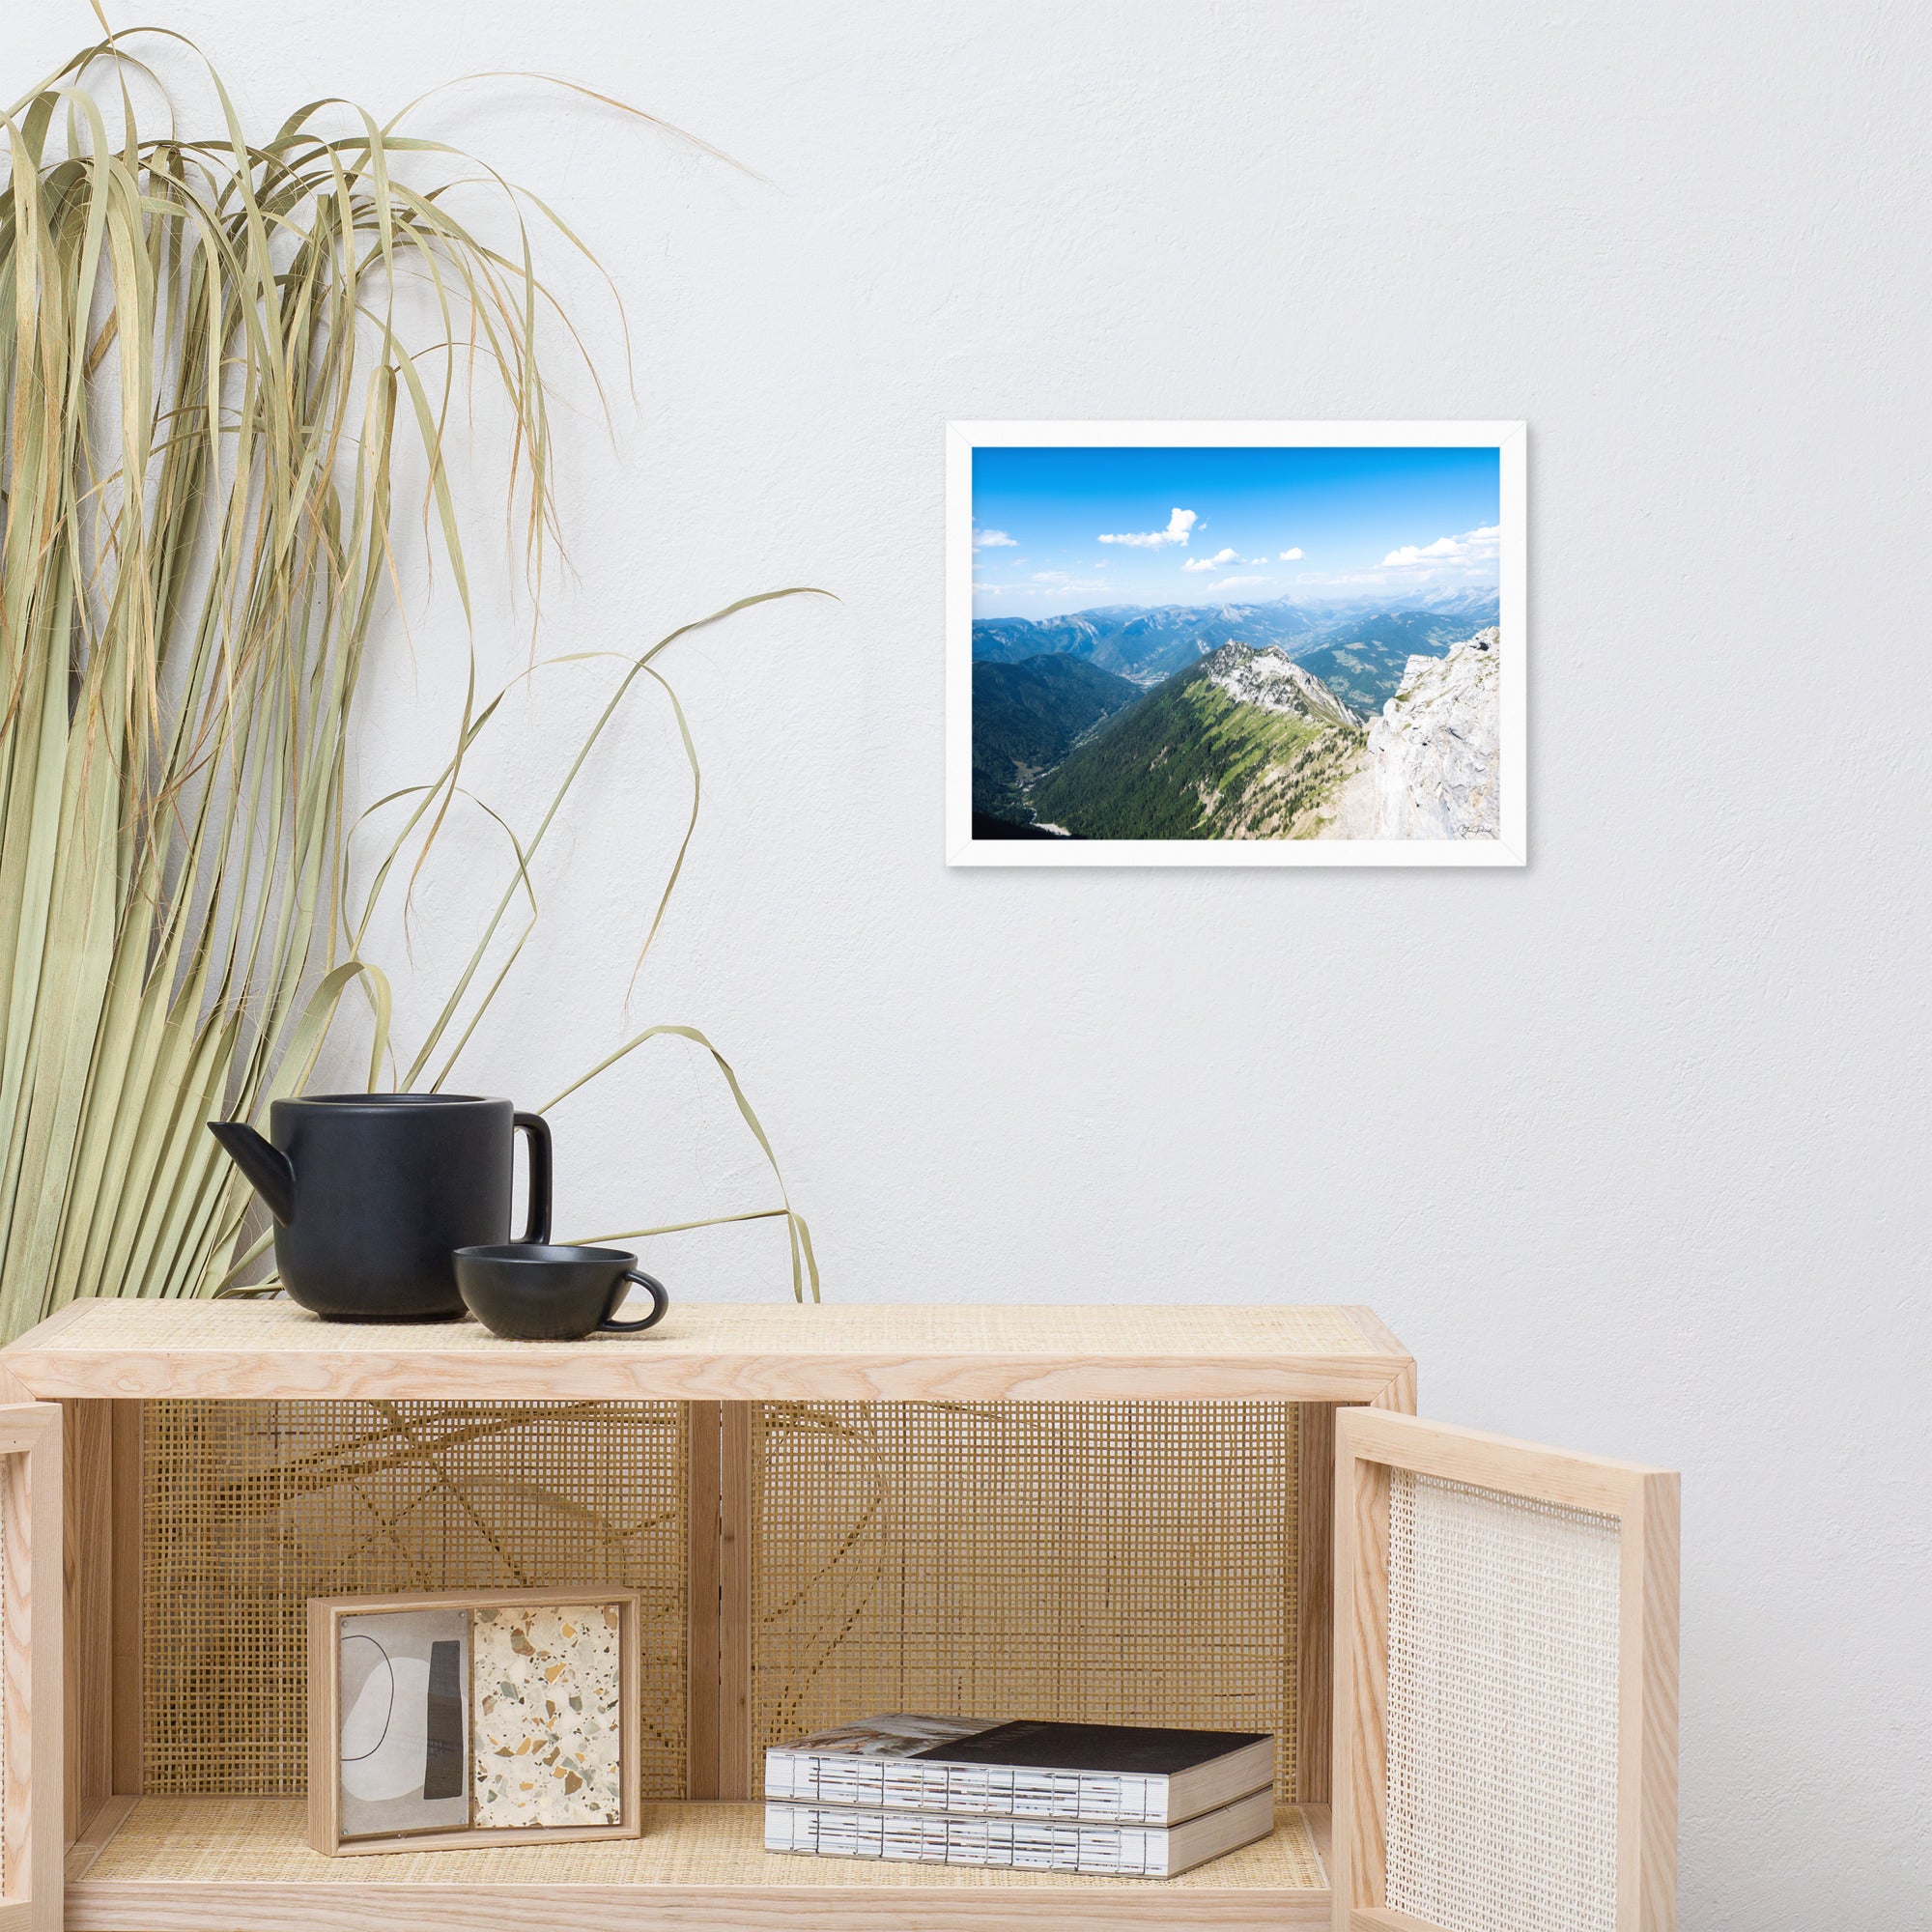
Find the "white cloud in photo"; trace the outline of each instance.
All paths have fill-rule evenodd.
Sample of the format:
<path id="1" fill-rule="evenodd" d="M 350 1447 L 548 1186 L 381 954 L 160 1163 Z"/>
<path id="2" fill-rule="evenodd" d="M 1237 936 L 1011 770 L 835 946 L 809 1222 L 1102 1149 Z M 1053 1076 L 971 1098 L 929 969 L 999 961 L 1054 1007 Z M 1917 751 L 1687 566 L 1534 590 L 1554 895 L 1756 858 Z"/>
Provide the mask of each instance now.
<path id="1" fill-rule="evenodd" d="M 1298 546 L 1280 552 L 1279 560 L 1286 561 L 1297 561 L 1303 558 L 1304 553 Z"/>
<path id="2" fill-rule="evenodd" d="M 1387 552 L 1378 567 L 1341 573 L 1300 573 L 1296 582 L 1305 589 L 1353 592 L 1360 589 L 1408 596 L 1423 592 L 1463 589 L 1492 589 L 1497 585 L 1502 533 L 1500 525 L 1492 525 L 1422 543 L 1402 545 Z"/>
<path id="3" fill-rule="evenodd" d="M 1140 548 L 1158 548 L 1171 544 L 1186 545 L 1199 520 L 1196 511 L 1177 507 L 1172 510 L 1169 524 L 1164 530 L 1139 533 L 1100 534 L 1096 541 L 1105 544 L 1115 544 Z"/>
<path id="4" fill-rule="evenodd" d="M 1070 571 L 1036 571 L 1024 580 L 998 582 L 976 579 L 972 586 L 976 607 L 984 615 L 983 605 L 994 601 L 1049 599 L 1055 601 L 1073 600 L 1066 608 L 1079 608 L 1078 600 L 1111 588 L 1104 580 L 1083 578 Z"/>
<path id="5" fill-rule="evenodd" d="M 1382 569 L 1442 568 L 1446 566 L 1492 566 L 1499 555 L 1501 526 L 1489 526 L 1458 535 L 1441 537 L 1426 545 L 1406 545 L 1390 552 L 1382 561 Z"/>
<path id="6" fill-rule="evenodd" d="M 1217 592 L 1265 584 L 1273 581 L 1271 577 L 1263 575 L 1229 577 L 1208 587 Z"/>
<path id="7" fill-rule="evenodd" d="M 1016 546 L 1016 539 L 1005 532 L 997 529 L 980 529 L 976 527 L 973 532 L 972 547 L 976 551 L 987 548 Z"/>
<path id="8" fill-rule="evenodd" d="M 1212 570 L 1242 561 L 1234 550 L 1226 548 L 1211 557 L 1191 558 L 1184 561 L 1180 567 L 1184 572 L 1203 572 Z M 1252 562 L 1258 562 L 1264 559 L 1248 559 Z"/>

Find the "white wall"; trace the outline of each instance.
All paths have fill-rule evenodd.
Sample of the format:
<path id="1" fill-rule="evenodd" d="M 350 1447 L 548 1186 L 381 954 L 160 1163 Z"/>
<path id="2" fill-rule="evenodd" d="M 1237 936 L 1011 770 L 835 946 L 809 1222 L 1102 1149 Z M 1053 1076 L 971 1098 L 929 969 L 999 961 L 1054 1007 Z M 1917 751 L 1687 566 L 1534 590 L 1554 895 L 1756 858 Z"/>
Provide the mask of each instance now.
<path id="1" fill-rule="evenodd" d="M 623 648 L 749 590 L 810 582 L 844 601 L 758 612 L 677 648 L 671 668 L 707 760 L 704 825 L 631 1016 L 702 1025 L 744 1071 L 840 1299 L 1367 1300 L 1417 1352 L 1425 1412 L 1685 1470 L 1683 1922 L 1729 1930 L 1918 1923 L 1932 1909 L 1926 1455 L 1918 1416 L 1926 1349 L 1926 368 L 1923 90 L 1932 18 L 1870 5 L 1215 5 L 559 0 L 178 0 L 167 14 L 217 55 L 257 128 L 327 92 L 383 110 L 466 70 L 547 70 L 626 97 L 739 156 L 763 186 L 590 105 L 499 81 L 431 103 L 423 121 L 551 197 L 612 269 L 635 331 L 638 405 L 572 421 L 560 450 L 576 572 L 551 602 L 543 649 Z M 1522 872 L 948 872 L 941 862 L 941 426 L 948 417 L 1523 416 L 1531 426 L 1532 866 Z M 535 1101 L 623 1036 L 622 983 L 682 809 L 675 738 L 640 702 L 555 850 L 534 967 L 464 1078 Z M 692 1050 L 669 1044 L 558 1111 L 564 1227 L 583 1234 L 764 1204 L 757 1161 Z M 434 766 L 462 638 L 442 594 L 388 628 L 356 781 L 365 793 Z M 651 1246 L 682 1295 L 784 1293 L 782 1247 L 768 1225 Z M 523 824 L 589 689 L 556 684 L 479 772 Z M 404 1009 L 418 1015 L 481 875 L 469 859 L 424 892 Z M 78 1 L 9 26 L 9 93 L 88 31 Z M 513 668 L 528 641 L 506 610 L 483 625 L 485 660 Z M 567 276 L 607 369 L 616 336 L 592 289 Z"/>

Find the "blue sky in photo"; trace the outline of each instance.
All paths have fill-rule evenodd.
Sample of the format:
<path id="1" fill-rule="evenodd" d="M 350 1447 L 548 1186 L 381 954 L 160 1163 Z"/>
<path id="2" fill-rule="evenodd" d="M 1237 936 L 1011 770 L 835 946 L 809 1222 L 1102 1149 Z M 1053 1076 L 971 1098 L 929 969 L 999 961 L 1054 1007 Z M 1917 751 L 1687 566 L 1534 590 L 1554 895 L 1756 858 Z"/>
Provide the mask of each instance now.
<path id="1" fill-rule="evenodd" d="M 1039 617 L 1107 604 L 1261 602 L 1291 594 L 1317 600 L 1496 583 L 1500 462 L 1495 448 L 1359 447 L 981 447 L 973 456 L 975 614 Z"/>

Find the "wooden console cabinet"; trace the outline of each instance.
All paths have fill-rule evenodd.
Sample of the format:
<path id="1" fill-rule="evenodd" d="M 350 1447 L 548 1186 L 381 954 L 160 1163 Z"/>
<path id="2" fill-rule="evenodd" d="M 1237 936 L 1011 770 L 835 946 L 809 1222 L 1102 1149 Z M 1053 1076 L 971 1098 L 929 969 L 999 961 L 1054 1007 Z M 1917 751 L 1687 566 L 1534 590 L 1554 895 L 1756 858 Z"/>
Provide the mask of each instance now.
<path id="1" fill-rule="evenodd" d="M 1547 1517 L 1560 1531 L 1553 1588 L 1614 1573 L 1606 1637 L 1579 1637 L 1588 1694 L 1566 1719 L 1617 1761 L 1587 1826 L 1615 1833 L 1611 1932 L 1668 1932 L 1674 1872 L 1675 1478 L 1414 1424 L 1414 1362 L 1365 1308 L 679 1307 L 647 1338 L 558 1346 L 499 1343 L 469 1324 L 379 1328 L 320 1323 L 285 1302 L 76 1302 L 0 1353 L 0 1482 L 5 1625 L 0 1932 L 356 1932 L 387 1920 L 486 1932 L 551 1921 L 585 1932 L 665 1925 L 719 1932 L 957 1932 L 1021 1924 L 1430 1932 L 1399 1908 L 1414 1847 L 1440 1842 L 1441 1819 L 1409 1820 L 1443 1768 L 1413 1743 L 1419 1713 L 1472 1709 L 1429 1698 L 1429 1660 L 1399 1648 L 1438 1592 L 1468 1591 L 1492 1544 L 1516 1563 Z M 209 1789 L 194 1789 L 194 1750 L 159 1751 L 154 1701 L 182 1617 L 218 1615 L 230 1562 L 237 1605 L 281 1604 L 261 1551 L 294 1564 L 308 1518 L 284 1510 L 275 1546 L 246 1540 L 263 1484 L 312 1452 L 309 1417 L 414 1433 L 429 1465 L 492 1430 L 594 1426 L 608 1404 L 664 1441 L 656 1548 L 673 1539 L 677 1628 L 659 1631 L 662 1789 L 639 1840 L 328 1859 L 307 1848 L 298 1791 L 237 1789 L 211 1756 Z M 936 1684 L 1048 1683 L 1067 1715 L 1083 1707 L 1081 1682 L 974 1675 L 973 1634 L 1027 1593 L 1028 1535 L 1043 1567 L 1075 1532 L 1119 1564 L 1157 1546 L 1172 1610 L 1118 1592 L 1120 1628 L 1094 1648 L 1094 1717 L 1217 1709 L 1214 1659 L 1153 1667 L 1164 1616 L 1226 1614 L 1273 1636 L 1241 1668 L 1273 1698 L 1284 1737 L 1275 1838 L 1167 1883 L 774 1857 L 762 1851 L 757 1769 L 770 1728 L 829 1693 L 785 1649 L 801 1590 L 860 1540 L 869 1568 L 819 1622 L 823 1657 L 864 1636 L 868 1684 L 937 1698 Z M 920 1629 L 966 1631 L 894 1677 L 882 1618 L 940 1574 Z M 328 1483 L 361 1495 L 392 1463 L 330 1450 Z M 547 1583 L 618 1579 L 556 1574 L 558 1522 L 601 1520 L 567 1498 L 547 1521 Z M 870 1485 L 843 1517 L 813 1518 L 818 1496 L 858 1470 Z M 1017 1494 L 997 1461 L 1023 1426 L 1037 1448 Z M 1494 1750 L 1472 1739 L 1479 1776 L 1544 1776 Z M 1078 1439 L 1080 1488 L 1057 1492 L 1055 1442 Z M 239 1477 L 219 1461 L 242 1417 L 254 1460 Z M 435 1528 L 387 1522 L 388 1543 L 422 1553 Z M 1384 1417 L 1373 1433 L 1337 1438 L 1338 1410 Z M 1268 1562 L 1230 1568 L 1247 1529 L 1261 1532 Z M 1466 1520 L 1476 1570 L 1439 1561 Z M 1520 1673 L 1572 1668 L 1562 1628 L 1557 1662 L 1526 1652 Z M 1559 1875 L 1578 1899 L 1601 1894 L 1601 1875 Z M 1157 1463 L 1212 1444 L 1186 1473 Z M 1486 1883 L 1480 1857 L 1456 1883 Z"/>

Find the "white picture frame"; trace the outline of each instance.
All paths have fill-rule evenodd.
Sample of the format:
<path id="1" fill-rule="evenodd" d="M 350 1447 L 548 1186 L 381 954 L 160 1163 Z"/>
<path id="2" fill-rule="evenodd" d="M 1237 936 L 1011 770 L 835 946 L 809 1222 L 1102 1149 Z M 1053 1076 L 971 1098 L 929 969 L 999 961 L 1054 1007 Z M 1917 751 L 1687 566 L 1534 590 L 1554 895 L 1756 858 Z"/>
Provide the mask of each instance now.
<path id="1" fill-rule="evenodd" d="M 947 594 L 946 852 L 949 867 L 1119 866 L 1152 867 L 1282 866 L 1519 867 L 1527 864 L 1526 425 L 1520 421 L 1387 421 L 951 422 L 947 428 Z M 1407 838 L 1078 839 L 1047 838 L 976 839 L 973 835 L 972 743 L 974 585 L 974 453 L 992 447 L 1493 447 L 1498 453 L 1500 548 L 1498 555 L 1499 702 L 1498 838 Z"/>

